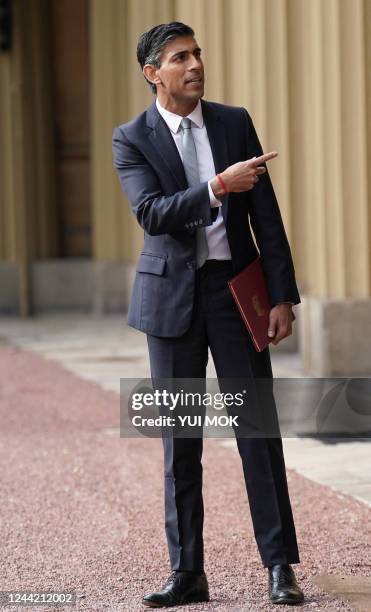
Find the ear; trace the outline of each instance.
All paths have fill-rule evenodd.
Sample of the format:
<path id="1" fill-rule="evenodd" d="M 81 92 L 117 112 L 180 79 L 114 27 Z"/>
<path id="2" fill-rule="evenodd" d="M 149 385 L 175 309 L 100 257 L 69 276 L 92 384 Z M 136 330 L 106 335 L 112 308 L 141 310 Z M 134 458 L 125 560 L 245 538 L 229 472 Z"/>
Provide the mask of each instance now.
<path id="1" fill-rule="evenodd" d="M 156 85 L 160 84 L 161 83 L 161 79 L 160 78 L 157 74 L 157 68 L 151 64 L 145 64 L 143 68 L 143 73 L 147 80 Z"/>

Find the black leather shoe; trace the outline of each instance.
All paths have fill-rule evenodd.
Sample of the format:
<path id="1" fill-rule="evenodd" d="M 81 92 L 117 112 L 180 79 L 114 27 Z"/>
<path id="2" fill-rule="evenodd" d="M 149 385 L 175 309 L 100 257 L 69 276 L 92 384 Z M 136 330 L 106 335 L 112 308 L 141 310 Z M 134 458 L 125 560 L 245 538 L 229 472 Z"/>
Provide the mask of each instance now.
<path id="1" fill-rule="evenodd" d="M 151 594 L 144 597 L 142 601 L 143 604 L 150 607 L 168 607 L 185 604 L 192 603 L 209 601 L 208 581 L 205 574 L 200 575 L 189 572 L 180 572 L 174 571 L 166 582 L 162 590 Z"/>
<path id="2" fill-rule="evenodd" d="M 304 602 L 304 595 L 297 583 L 294 572 L 291 566 L 287 564 L 277 564 L 268 568 L 269 576 L 269 597 L 273 604 L 298 604 Z"/>

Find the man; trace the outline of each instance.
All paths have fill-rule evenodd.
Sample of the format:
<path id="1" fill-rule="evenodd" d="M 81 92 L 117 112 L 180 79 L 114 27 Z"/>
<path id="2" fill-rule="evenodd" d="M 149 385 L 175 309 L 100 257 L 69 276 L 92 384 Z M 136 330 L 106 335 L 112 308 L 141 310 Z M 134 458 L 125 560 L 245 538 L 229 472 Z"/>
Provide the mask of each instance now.
<path id="1" fill-rule="evenodd" d="M 152 378 L 205 378 L 209 347 L 212 354 L 218 378 L 272 378 L 269 351 L 256 352 L 228 288 L 227 281 L 257 258 L 258 252 L 250 229 L 251 225 L 261 257 L 271 303 L 269 334 L 274 345 L 291 334 L 292 304 L 300 303 L 291 255 L 274 192 L 264 163 L 276 156 L 275 152 L 264 155 L 247 110 L 204 101 L 204 68 L 199 47 L 189 26 L 177 22 L 157 26 L 140 36 L 136 57 L 157 100 L 143 113 L 130 122 L 115 128 L 113 136 L 114 161 L 121 183 L 139 223 L 144 230 L 144 247 L 139 258 L 127 323 L 147 334 Z M 162 590 L 143 597 L 143 603 L 152 607 L 163 607 L 209 600 L 208 586 L 203 564 L 202 438 L 163 437 L 165 472 L 165 523 L 172 573 Z M 244 472 L 255 536 L 263 564 L 268 570 L 269 597 L 273 603 L 301 603 L 303 597 L 291 565 L 300 562 L 287 484 L 281 436 L 237 439 Z"/>

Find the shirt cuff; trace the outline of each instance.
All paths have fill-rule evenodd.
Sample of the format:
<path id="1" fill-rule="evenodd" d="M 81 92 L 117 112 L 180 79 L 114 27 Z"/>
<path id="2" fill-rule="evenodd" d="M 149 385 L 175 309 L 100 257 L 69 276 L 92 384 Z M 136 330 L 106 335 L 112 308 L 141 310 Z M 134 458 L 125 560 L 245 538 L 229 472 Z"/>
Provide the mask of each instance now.
<path id="1" fill-rule="evenodd" d="M 222 202 L 219 201 L 215 196 L 212 190 L 211 185 L 211 181 L 208 181 L 208 187 L 210 202 L 210 206 L 213 208 L 220 207 L 222 206 Z"/>

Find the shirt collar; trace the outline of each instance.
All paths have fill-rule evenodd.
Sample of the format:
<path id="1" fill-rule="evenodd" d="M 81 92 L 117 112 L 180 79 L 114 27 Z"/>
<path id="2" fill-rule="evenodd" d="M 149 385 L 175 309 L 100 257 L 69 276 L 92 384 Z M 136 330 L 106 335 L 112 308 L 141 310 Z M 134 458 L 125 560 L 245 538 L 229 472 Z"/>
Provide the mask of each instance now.
<path id="1" fill-rule="evenodd" d="M 156 105 L 159 112 L 165 121 L 169 128 L 173 133 L 177 133 L 182 119 L 183 117 L 169 111 L 161 106 L 157 98 L 156 99 Z M 187 117 L 199 128 L 203 128 L 203 119 L 201 101 L 199 100 L 194 110 Z"/>

